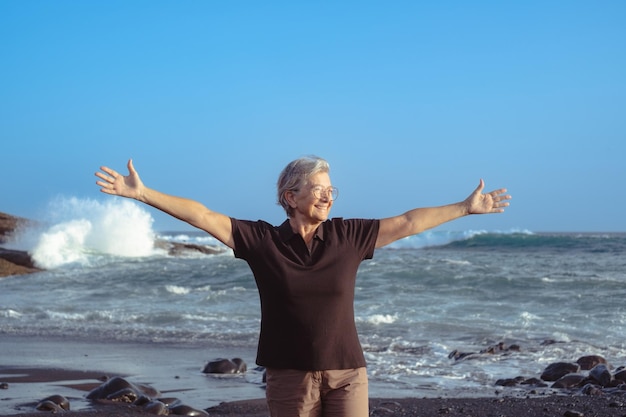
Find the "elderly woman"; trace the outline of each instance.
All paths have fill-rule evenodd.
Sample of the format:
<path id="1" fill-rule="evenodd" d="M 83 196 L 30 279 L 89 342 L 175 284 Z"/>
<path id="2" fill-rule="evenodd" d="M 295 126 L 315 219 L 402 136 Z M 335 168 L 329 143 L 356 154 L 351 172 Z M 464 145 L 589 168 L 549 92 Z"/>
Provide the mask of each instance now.
<path id="1" fill-rule="evenodd" d="M 438 207 L 413 209 L 397 216 L 383 219 L 329 219 L 329 213 L 339 193 L 330 180 L 328 163 L 320 157 L 305 157 L 290 162 L 280 174 L 277 185 L 278 201 L 286 211 L 287 219 L 278 227 L 262 221 L 238 220 L 210 210 L 199 202 L 165 194 L 145 186 L 133 166 L 132 159 L 128 163 L 129 176 L 123 176 L 106 166 L 96 173 L 101 192 L 135 199 L 152 206 L 208 233 L 233 249 L 235 257 L 245 260 L 251 268 L 259 291 L 261 303 L 261 326 L 256 363 L 267 368 L 267 402 L 272 416 L 368 416 L 368 383 L 364 358 L 355 326 L 353 306 L 357 269 L 362 261 L 373 257 L 375 249 L 466 215 L 503 212 L 510 197 L 503 188 L 483 194 L 483 180 L 465 201 Z"/>

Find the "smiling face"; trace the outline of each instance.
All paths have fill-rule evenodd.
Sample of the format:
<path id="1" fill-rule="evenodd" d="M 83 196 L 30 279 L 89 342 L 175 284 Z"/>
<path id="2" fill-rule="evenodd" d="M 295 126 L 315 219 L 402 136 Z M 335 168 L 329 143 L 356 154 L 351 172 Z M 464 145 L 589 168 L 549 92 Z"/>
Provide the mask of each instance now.
<path id="1" fill-rule="evenodd" d="M 318 172 L 310 177 L 302 188 L 296 192 L 289 192 L 289 204 L 292 209 L 292 216 L 296 219 L 310 223 L 320 223 L 324 221 L 328 218 L 333 202 L 331 193 L 326 191 L 332 186 L 328 172 Z M 314 189 L 324 190 L 318 194 L 319 198 L 315 196 Z"/>

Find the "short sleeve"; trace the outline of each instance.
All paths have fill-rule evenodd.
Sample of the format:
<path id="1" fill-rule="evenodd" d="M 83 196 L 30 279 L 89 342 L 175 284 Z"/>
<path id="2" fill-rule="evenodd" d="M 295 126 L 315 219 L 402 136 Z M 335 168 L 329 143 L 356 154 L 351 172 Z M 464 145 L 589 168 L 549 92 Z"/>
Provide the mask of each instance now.
<path id="1" fill-rule="evenodd" d="M 263 239 L 267 230 L 268 224 L 262 221 L 254 221 L 242 220 L 231 218 L 234 245 L 233 252 L 236 258 L 247 259 L 250 253 L 253 253 Z"/>
<path id="2" fill-rule="evenodd" d="M 337 229 L 337 233 L 354 247 L 358 254 L 361 260 L 373 258 L 380 223 L 378 219 L 349 219 L 345 220 L 340 218 L 335 218 L 332 223 Z"/>

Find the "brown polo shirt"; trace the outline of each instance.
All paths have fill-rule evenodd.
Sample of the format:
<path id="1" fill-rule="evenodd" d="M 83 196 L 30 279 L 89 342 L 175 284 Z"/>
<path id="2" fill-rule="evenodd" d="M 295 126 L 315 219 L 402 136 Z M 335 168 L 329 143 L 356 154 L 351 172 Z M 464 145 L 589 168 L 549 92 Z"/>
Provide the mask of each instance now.
<path id="1" fill-rule="evenodd" d="M 349 219 L 336 218 L 322 223 L 315 233 L 310 253 L 301 235 L 293 232 L 288 221 L 277 227 L 262 221 L 255 222 L 232 219 L 235 256 L 247 261 L 254 275 L 260 295 L 261 307 L 261 328 L 256 362 L 262 366 L 285 369 L 314 370 L 348 369 L 365 366 L 365 361 L 359 341 L 354 320 L 354 294 L 357 269 L 362 261 L 373 257 L 379 225 L 379 220 Z"/>

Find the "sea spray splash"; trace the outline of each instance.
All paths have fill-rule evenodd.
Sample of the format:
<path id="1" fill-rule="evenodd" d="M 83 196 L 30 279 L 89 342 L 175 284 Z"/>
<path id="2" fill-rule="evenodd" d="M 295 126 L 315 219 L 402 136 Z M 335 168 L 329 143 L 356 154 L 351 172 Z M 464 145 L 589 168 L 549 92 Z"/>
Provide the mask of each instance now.
<path id="1" fill-rule="evenodd" d="M 91 224 L 88 220 L 80 219 L 66 222 L 53 226 L 39 236 L 39 240 L 31 251 L 31 255 L 36 265 L 45 269 L 49 269 L 57 267 L 67 263 L 80 262 L 84 263 L 86 259 L 83 252 L 85 237 L 91 232 Z"/>
<path id="2" fill-rule="evenodd" d="M 96 200 L 72 198 L 59 198 L 50 203 L 47 219 L 34 228 L 27 230 L 18 238 L 25 250 L 30 252 L 33 259 L 38 266 L 45 269 L 57 268 L 70 263 L 88 264 L 93 254 L 129 257 L 143 257 L 155 254 L 154 242 L 155 234 L 152 229 L 153 219 L 147 211 L 132 201 L 119 199 L 111 199 L 103 203 Z"/>

